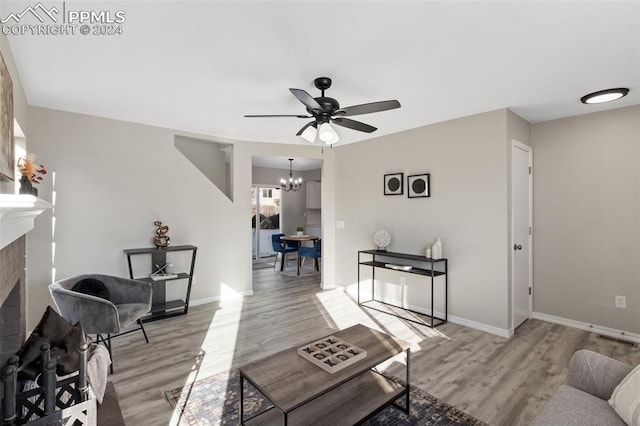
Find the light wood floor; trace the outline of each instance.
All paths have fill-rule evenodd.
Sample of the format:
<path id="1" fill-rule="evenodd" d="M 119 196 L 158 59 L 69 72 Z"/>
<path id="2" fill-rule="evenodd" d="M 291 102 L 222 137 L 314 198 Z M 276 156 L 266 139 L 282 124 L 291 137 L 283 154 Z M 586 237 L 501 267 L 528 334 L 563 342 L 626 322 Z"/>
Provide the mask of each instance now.
<path id="1" fill-rule="evenodd" d="M 319 276 L 285 277 L 270 269 L 254 270 L 254 296 L 191 308 L 188 315 L 146 324 L 150 342 L 146 345 L 141 333 L 133 333 L 114 340 L 115 373 L 109 378 L 114 382 L 127 425 L 160 425 L 177 424 L 164 395 L 166 391 L 293 346 L 301 345 L 316 337 L 359 323 L 391 333 L 412 343 L 411 382 L 438 398 L 492 425 L 527 425 L 543 403 L 565 379 L 569 359 L 577 349 L 588 348 L 631 364 L 640 364 L 640 349 L 627 344 L 601 338 L 591 333 L 531 319 L 520 327 L 512 339 L 506 339 L 450 323 L 438 327 L 435 331 L 385 314 L 359 307 L 350 292 L 343 289 L 321 291 L 318 286 Z M 402 376 L 404 367 L 397 362 L 388 366 L 388 372 Z"/>

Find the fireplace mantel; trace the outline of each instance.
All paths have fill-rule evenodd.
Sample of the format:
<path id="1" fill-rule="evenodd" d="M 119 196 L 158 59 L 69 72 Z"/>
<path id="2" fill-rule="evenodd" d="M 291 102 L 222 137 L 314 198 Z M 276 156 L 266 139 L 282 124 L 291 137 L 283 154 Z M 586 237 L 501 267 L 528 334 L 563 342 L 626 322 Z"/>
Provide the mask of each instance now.
<path id="1" fill-rule="evenodd" d="M 32 195 L 24 194 L 0 194 L 0 249 L 5 247 L 34 228 L 34 219 L 45 210 L 52 208 L 51 204 L 43 200 Z"/>

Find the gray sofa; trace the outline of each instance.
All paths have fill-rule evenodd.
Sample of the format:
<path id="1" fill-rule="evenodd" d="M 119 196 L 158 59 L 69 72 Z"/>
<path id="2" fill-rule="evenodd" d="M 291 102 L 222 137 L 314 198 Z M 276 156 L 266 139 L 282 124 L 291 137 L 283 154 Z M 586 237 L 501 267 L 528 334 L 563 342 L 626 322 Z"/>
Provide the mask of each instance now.
<path id="1" fill-rule="evenodd" d="M 562 385 L 550 400 L 546 402 L 541 411 L 533 421 L 531 425 L 576 426 L 602 426 L 615 425 L 626 426 L 625 422 L 620 418 L 609 404 L 608 401 L 617 385 L 630 373 L 633 367 L 603 355 L 587 350 L 579 350 L 573 356 L 570 362 L 568 376 L 566 385 Z"/>

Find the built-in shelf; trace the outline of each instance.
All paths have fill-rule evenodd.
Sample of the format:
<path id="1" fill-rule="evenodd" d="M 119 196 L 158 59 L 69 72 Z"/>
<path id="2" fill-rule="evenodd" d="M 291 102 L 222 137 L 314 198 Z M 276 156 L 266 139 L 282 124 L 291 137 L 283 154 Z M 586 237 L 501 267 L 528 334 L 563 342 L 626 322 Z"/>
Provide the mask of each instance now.
<path id="1" fill-rule="evenodd" d="M 4 248 L 34 228 L 34 219 L 44 211 L 53 207 L 51 204 L 35 196 L 27 194 L 0 194 L 0 249 Z"/>

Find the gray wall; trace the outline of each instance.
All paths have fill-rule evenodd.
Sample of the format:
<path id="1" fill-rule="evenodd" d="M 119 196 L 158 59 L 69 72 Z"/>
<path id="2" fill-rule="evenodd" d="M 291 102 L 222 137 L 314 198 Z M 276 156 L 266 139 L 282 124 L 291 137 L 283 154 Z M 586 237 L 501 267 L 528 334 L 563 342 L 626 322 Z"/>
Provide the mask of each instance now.
<path id="1" fill-rule="evenodd" d="M 52 303 L 47 287 L 53 280 L 87 272 L 127 275 L 126 260 L 122 249 L 151 246 L 155 228 L 152 221 L 158 219 L 170 226 L 171 244 L 192 244 L 199 247 L 191 298 L 200 303 L 251 293 L 252 289 L 250 207 L 251 155 L 300 157 L 322 159 L 329 170 L 333 170 L 334 149 L 322 152 L 314 147 L 303 145 L 254 143 L 216 139 L 221 142 L 234 144 L 233 177 L 233 202 L 174 147 L 175 134 L 202 139 L 206 136 L 127 122 L 41 108 L 29 107 L 29 147 L 47 167 L 50 173 L 40 187 L 41 198 L 55 202 L 54 211 L 44 213 L 38 218 L 35 229 L 28 235 L 28 305 L 31 327 L 47 305 Z M 334 232 L 324 234 L 328 251 L 323 260 L 323 286 L 334 283 Z M 323 193 L 330 207 L 334 205 L 333 176 L 331 172 L 323 181 Z M 333 208 L 322 211 L 328 221 L 334 222 Z"/>
<path id="2" fill-rule="evenodd" d="M 510 326 L 508 275 L 509 146 L 511 137 L 527 144 L 528 126 L 507 110 L 495 111 L 320 152 L 315 147 L 234 142 L 233 191 L 237 198 L 233 203 L 173 148 L 175 134 L 206 139 L 211 137 L 28 106 L 6 37 L 0 33 L 0 49 L 13 80 L 15 116 L 26 135 L 27 146 L 50 171 L 40 188 L 41 198 L 55 202 L 55 209 L 36 218 L 36 229 L 29 234 L 27 255 L 28 309 L 32 327 L 51 300 L 46 287 L 52 279 L 89 271 L 127 275 L 123 248 L 151 245 L 154 219 L 164 220 L 171 228 L 172 244 L 189 243 L 200 246 L 193 296 L 198 301 L 218 300 L 224 294 L 251 292 L 251 258 L 238 253 L 251 253 L 250 215 L 251 155 L 323 158 L 322 181 L 323 211 L 323 285 L 356 283 L 356 250 L 373 247 L 372 234 L 378 229 L 388 229 L 393 236 L 392 250 L 420 253 L 435 236 L 443 238 L 445 255 L 450 259 L 450 308 L 453 315 L 503 330 Z M 640 106 L 531 125 L 531 137 L 534 153 L 534 311 L 640 333 L 640 189 Z M 432 198 L 420 200 L 382 196 L 382 174 L 432 172 Z M 613 308 L 613 295 L 627 295 L 628 310 Z M 13 192 L 13 184 L 0 183 L 0 192 Z M 346 220 L 346 229 L 335 230 L 335 219 Z"/>
<path id="3" fill-rule="evenodd" d="M 538 312 L 640 334 L 640 105 L 625 108 L 540 123 L 532 126 L 534 161 L 534 310 Z M 614 308 L 614 295 L 627 296 L 627 310 Z"/>
<path id="4" fill-rule="evenodd" d="M 206 140 L 181 136 L 175 136 L 175 147 L 190 161 L 214 184 L 232 200 L 230 166 L 232 161 L 233 149 L 233 145 L 215 142 L 210 140 Z"/>
<path id="5" fill-rule="evenodd" d="M 428 126 L 396 134 L 336 148 L 336 219 L 346 221 L 345 229 L 336 229 L 336 275 L 344 286 L 356 283 L 358 250 L 375 248 L 371 237 L 379 229 L 386 229 L 393 236 L 389 250 L 424 255 L 426 246 L 437 237 L 442 238 L 445 257 L 450 258 L 449 293 L 449 313 L 462 322 L 469 321 L 500 334 L 506 334 L 509 327 L 508 308 L 507 159 L 507 110 L 499 110 Z M 406 193 L 406 175 L 431 173 L 431 198 L 408 199 Z M 403 171 L 405 175 L 405 194 L 401 196 L 383 196 L 383 174 Z M 386 279 L 398 282 L 400 274 L 393 273 Z M 423 276 L 415 286 L 425 285 Z M 416 276 L 407 276 L 409 285 Z"/>
<path id="6" fill-rule="evenodd" d="M 302 172 L 303 179 L 307 182 L 312 181 L 321 181 L 321 169 L 316 169 L 312 170 L 309 170 Z"/>

